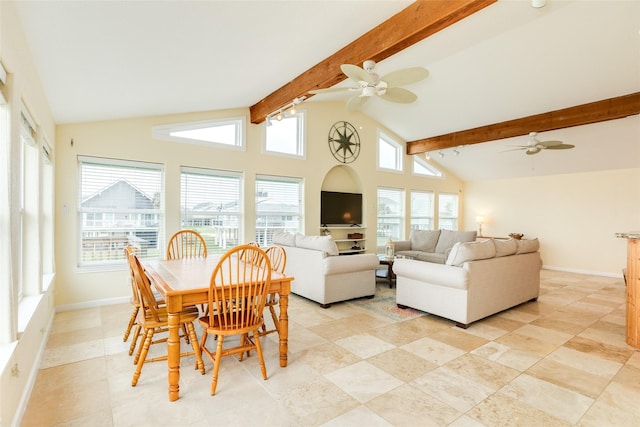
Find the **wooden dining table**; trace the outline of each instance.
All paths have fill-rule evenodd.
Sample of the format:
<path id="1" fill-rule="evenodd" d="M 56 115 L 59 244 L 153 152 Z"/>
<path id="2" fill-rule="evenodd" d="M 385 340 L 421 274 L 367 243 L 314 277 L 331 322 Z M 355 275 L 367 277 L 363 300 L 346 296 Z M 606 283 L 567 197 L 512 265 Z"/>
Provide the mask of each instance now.
<path id="1" fill-rule="evenodd" d="M 188 258 L 172 260 L 143 260 L 142 265 L 154 286 L 162 296 L 166 303 L 168 315 L 168 324 L 169 334 L 167 343 L 168 349 L 168 367 L 169 401 L 176 401 L 179 397 L 180 359 L 180 313 L 184 307 L 208 303 L 209 286 L 212 273 L 222 255 L 217 254 L 202 258 Z M 279 359 L 281 367 L 287 367 L 288 337 L 288 299 L 292 277 L 272 271 L 269 293 L 277 293 L 279 297 L 279 306 L 280 310 L 278 331 L 279 335 Z"/>

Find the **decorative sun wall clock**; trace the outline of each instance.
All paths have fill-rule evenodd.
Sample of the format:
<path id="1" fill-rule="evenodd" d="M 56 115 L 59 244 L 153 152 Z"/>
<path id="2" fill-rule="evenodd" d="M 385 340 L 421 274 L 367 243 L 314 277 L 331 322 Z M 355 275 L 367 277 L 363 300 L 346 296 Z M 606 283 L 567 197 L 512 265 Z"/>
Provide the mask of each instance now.
<path id="1" fill-rule="evenodd" d="M 353 125 L 345 121 L 340 121 L 333 124 L 328 135 L 328 142 L 329 148 L 333 156 L 341 163 L 350 163 L 356 160 L 360 151 L 360 139 L 356 129 Z"/>

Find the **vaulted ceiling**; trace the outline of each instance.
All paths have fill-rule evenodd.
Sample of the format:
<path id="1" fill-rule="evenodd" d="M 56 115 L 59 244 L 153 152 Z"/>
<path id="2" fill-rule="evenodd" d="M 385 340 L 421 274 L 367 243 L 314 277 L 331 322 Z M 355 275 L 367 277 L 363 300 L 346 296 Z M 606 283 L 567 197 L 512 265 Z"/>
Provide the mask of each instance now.
<path id="1" fill-rule="evenodd" d="M 362 110 L 407 141 L 410 154 L 436 149 L 432 143 L 446 140 L 450 148 L 441 150 L 444 157 L 432 154 L 433 162 L 466 180 L 485 179 L 640 167 L 640 119 L 636 112 L 640 87 L 640 1 L 547 1 L 545 8 L 533 9 L 528 1 L 465 0 L 448 2 L 376 1 L 319 1 L 85 2 L 53 1 L 25 1 L 15 2 L 33 56 L 56 121 L 66 123 L 151 115 L 247 107 L 258 122 L 272 106 L 311 88 L 291 86 L 301 79 L 318 87 L 346 84 L 335 69 L 342 61 L 359 64 L 364 59 L 377 59 L 379 74 L 407 67 L 422 66 L 430 70 L 430 78 L 407 87 L 419 96 L 414 104 L 394 104 L 374 98 Z M 528 129 L 542 132 L 541 139 L 560 139 L 577 147 L 572 150 L 560 150 L 529 156 L 506 149 L 529 142 L 526 137 L 496 131 L 496 124 L 512 124 L 517 120 L 609 100 L 627 99 L 622 118 L 560 129 L 544 128 Z M 421 19 L 412 23 L 385 26 L 385 21 L 409 7 L 414 9 L 402 19 Z M 315 95 L 304 102 L 347 101 L 344 95 Z M 483 135 L 487 143 L 459 146 L 464 130 L 466 137 Z M 356 45 L 377 29 L 387 30 L 383 38 Z M 527 132 L 528 121 L 520 122 L 519 135 Z"/>

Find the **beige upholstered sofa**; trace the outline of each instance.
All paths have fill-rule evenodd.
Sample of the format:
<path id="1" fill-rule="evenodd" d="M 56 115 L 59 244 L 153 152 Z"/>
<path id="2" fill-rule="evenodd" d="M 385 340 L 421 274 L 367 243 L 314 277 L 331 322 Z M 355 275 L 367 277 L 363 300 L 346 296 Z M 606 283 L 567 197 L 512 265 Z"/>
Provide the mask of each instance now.
<path id="1" fill-rule="evenodd" d="M 412 230 L 410 235 L 409 240 L 398 241 L 394 242 L 396 255 L 406 256 L 419 260 L 444 264 L 449 253 L 455 243 L 462 242 L 470 242 L 475 240 L 477 236 L 477 231 L 453 231 L 452 230 Z"/>
<path id="2" fill-rule="evenodd" d="M 537 239 L 523 240 L 510 240 L 479 239 L 478 241 L 456 243 L 448 255 L 445 264 L 426 262 L 414 259 L 396 259 L 393 266 L 396 277 L 396 304 L 402 308 L 410 307 L 455 321 L 457 326 L 464 328 L 473 322 L 525 302 L 535 299 L 539 296 L 541 260 L 539 252 L 539 243 Z"/>
<path id="3" fill-rule="evenodd" d="M 283 232 L 276 232 L 273 236 L 273 243 L 285 247 L 287 258 L 285 273 L 294 277 L 291 287 L 291 292 L 319 303 L 324 308 L 328 308 L 332 303 L 362 297 L 373 297 L 376 290 L 375 272 L 379 265 L 379 258 L 374 254 L 359 254 L 339 256 L 337 245 L 331 236 L 308 236 Z"/>

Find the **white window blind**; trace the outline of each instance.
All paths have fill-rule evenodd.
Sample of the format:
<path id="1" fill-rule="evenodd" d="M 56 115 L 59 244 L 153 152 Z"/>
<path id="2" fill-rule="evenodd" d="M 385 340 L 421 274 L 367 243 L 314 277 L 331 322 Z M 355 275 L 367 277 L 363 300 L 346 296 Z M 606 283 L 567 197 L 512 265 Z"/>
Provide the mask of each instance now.
<path id="1" fill-rule="evenodd" d="M 273 231 L 286 231 L 294 233 L 301 231 L 304 208 L 302 200 L 303 188 L 303 181 L 299 178 L 282 177 L 261 175 L 256 178 L 256 236 L 255 241 L 264 247 L 271 244 Z"/>
<path id="2" fill-rule="evenodd" d="M 234 246 L 238 245 L 241 240 L 242 231 L 241 227 L 243 215 L 242 196 L 242 173 L 183 167 L 181 171 L 181 223 L 182 229 L 190 229 L 198 231 L 204 238 L 209 253 L 222 253 Z"/>
<path id="3" fill-rule="evenodd" d="M 139 256 L 147 258 L 155 258 L 163 256 L 164 240 L 162 234 L 164 217 L 163 204 L 163 170 L 161 165 L 141 162 L 97 158 L 79 157 L 79 180 L 78 212 L 80 228 L 80 243 L 78 266 L 106 265 L 125 262 L 123 248 L 129 243 Z"/>
<path id="4" fill-rule="evenodd" d="M 439 211 L 438 226 L 440 229 L 453 230 L 458 230 L 458 217 L 459 213 L 458 202 L 458 194 L 440 193 L 438 200 Z"/>
<path id="5" fill-rule="evenodd" d="M 434 230 L 434 192 L 412 191 L 411 194 L 411 202 L 410 207 L 411 211 L 411 215 L 410 219 L 411 223 L 411 229 L 428 230 Z"/>
<path id="6" fill-rule="evenodd" d="M 399 240 L 404 237 L 403 229 L 405 215 L 404 210 L 404 190 L 388 188 L 378 188 L 377 193 L 377 246 L 383 246 L 390 236 L 393 240 Z"/>

